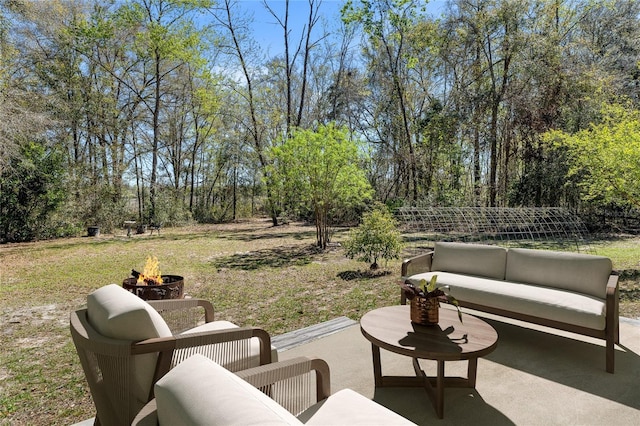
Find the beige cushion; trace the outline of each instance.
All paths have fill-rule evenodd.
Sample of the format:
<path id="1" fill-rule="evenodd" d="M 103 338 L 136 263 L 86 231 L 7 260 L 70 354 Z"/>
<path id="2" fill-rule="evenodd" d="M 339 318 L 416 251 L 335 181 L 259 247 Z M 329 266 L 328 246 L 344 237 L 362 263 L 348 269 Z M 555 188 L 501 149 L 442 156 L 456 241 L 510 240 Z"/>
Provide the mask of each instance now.
<path id="1" fill-rule="evenodd" d="M 435 245 L 431 271 L 438 271 L 458 273 L 500 279 L 505 279 L 505 272 L 507 256 L 507 252 L 505 248 L 487 245 L 446 242 L 436 242 Z"/>
<path id="2" fill-rule="evenodd" d="M 172 336 L 171 331 L 159 313 L 143 300 L 132 293 L 115 284 L 110 284 L 99 289 L 88 295 L 87 300 L 87 306 L 88 318 L 92 326 L 104 336 L 119 339 L 137 341 L 151 338 Z"/>
<path id="3" fill-rule="evenodd" d="M 102 335 L 119 340 L 136 341 L 160 337 L 169 337 L 173 334 L 159 313 L 148 304 L 137 296 L 115 284 L 110 284 L 99 289 L 88 295 L 87 300 L 87 314 L 90 324 Z M 131 390 L 140 407 L 147 402 L 155 369 L 157 354 L 146 354 L 133 357 L 131 369 Z"/>
<path id="4" fill-rule="evenodd" d="M 239 328 L 237 325 L 231 322 L 222 320 L 224 321 L 213 321 L 188 330 L 181 334 L 186 334 L 219 330 L 234 328 Z M 258 338 L 251 338 L 250 341 L 251 348 L 250 349 L 250 367 L 256 367 L 260 365 L 260 342 Z M 224 360 L 215 360 L 224 367 L 236 372 L 238 369 L 231 366 Z M 277 362 L 278 358 L 278 353 L 276 348 L 272 346 L 271 349 L 271 356 L 272 362 Z M 228 343 L 224 344 L 228 346 Z"/>
<path id="5" fill-rule="evenodd" d="M 564 289 L 589 295 L 604 299 L 606 295 L 606 287 L 608 279 L 612 271 L 612 264 L 610 259 L 602 256 L 565 252 L 514 248 L 509 250 L 507 257 L 507 263 L 506 280 L 534 284 Z"/>
<path id="6" fill-rule="evenodd" d="M 307 425 L 321 425 L 325 426 L 336 425 L 364 425 L 368 426 L 379 425 L 413 425 L 415 424 L 383 406 L 366 398 L 350 389 L 344 389 L 332 395 L 327 399 L 316 404 L 297 417 Z"/>
<path id="7" fill-rule="evenodd" d="M 156 383 L 155 390 L 159 425 L 296 425 L 302 424 L 293 415 L 263 393 L 235 375 L 209 359 L 201 355 L 194 355 L 178 365 Z"/>
<path id="8" fill-rule="evenodd" d="M 412 276 L 413 279 L 424 279 L 429 280 L 432 275 L 437 274 L 439 284 L 448 285 L 450 294 L 459 300 L 494 308 L 501 309 L 598 330 L 604 330 L 606 305 L 604 300 L 592 296 L 561 289 L 476 277 L 467 275 L 438 272 L 431 272 Z"/>

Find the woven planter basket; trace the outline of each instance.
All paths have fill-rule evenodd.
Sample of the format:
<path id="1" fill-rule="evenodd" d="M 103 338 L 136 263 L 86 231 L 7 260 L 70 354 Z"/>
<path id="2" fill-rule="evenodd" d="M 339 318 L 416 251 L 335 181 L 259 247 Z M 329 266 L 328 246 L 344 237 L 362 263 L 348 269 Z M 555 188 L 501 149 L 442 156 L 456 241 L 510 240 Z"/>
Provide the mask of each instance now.
<path id="1" fill-rule="evenodd" d="M 439 321 L 439 301 L 435 298 L 426 298 L 417 296 L 411 299 L 410 308 L 410 316 L 413 323 L 424 325 L 437 325 Z"/>

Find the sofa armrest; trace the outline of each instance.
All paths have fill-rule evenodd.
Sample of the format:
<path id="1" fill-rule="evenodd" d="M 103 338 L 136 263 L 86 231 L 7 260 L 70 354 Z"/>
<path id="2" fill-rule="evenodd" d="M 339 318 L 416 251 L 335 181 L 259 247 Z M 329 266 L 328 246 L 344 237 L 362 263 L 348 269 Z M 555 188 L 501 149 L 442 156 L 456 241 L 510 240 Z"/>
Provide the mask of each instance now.
<path id="1" fill-rule="evenodd" d="M 319 401 L 326 399 L 330 396 L 330 372 L 328 364 L 324 360 L 313 357 L 298 357 L 292 359 L 236 372 L 235 374 L 268 395 L 290 412 L 297 415 Z M 309 379 L 311 374 L 315 379 L 315 387 L 313 387 L 314 381 Z"/>
<path id="2" fill-rule="evenodd" d="M 403 280 L 410 276 L 418 273 L 427 272 L 431 271 L 432 260 L 434 252 L 432 251 L 426 253 L 412 257 L 403 261 L 401 268 L 401 276 Z"/>
<path id="3" fill-rule="evenodd" d="M 618 284 L 619 277 L 617 273 L 613 273 L 608 280 L 606 290 L 606 327 L 609 332 L 613 332 L 615 335 L 615 342 L 619 344 L 619 332 L 618 328 L 619 320 L 619 282 Z"/>
<path id="4" fill-rule="evenodd" d="M 609 277 L 606 288 L 606 316 L 605 320 L 606 360 L 606 370 L 610 373 L 614 373 L 615 367 L 615 343 L 619 344 L 619 297 L 618 274 L 614 272 Z"/>
<path id="5" fill-rule="evenodd" d="M 409 258 L 404 260 L 401 267 L 401 282 L 404 282 L 409 277 L 416 274 L 431 271 L 431 269 L 434 251 L 429 251 L 429 252 Z M 406 297 L 404 291 L 401 289 L 400 296 L 400 304 L 406 304 Z"/>
<path id="6" fill-rule="evenodd" d="M 618 286 L 619 276 L 617 272 L 613 272 L 609 277 L 606 288 L 607 296 L 608 297 L 611 295 L 615 295 L 618 291 Z"/>

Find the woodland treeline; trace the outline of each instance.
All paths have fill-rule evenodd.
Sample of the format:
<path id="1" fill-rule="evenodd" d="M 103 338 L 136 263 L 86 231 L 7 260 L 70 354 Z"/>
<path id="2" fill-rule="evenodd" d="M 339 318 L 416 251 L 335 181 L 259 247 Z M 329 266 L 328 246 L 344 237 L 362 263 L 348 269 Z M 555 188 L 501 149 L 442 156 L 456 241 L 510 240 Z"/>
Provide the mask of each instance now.
<path id="1" fill-rule="evenodd" d="M 0 241 L 20 241 L 77 234 L 91 224 L 109 231 L 131 218 L 141 223 L 217 222 L 265 214 L 277 224 L 280 217 L 290 214 L 292 194 L 284 195 L 271 172 L 273 148 L 282 145 L 296 129 L 314 130 L 326 124 L 345 129 L 361 150 L 361 165 L 374 194 L 372 198 L 393 207 L 404 205 L 481 206 L 560 206 L 574 209 L 625 208 L 629 201 L 581 194 L 581 179 L 594 171 L 575 172 L 568 151 L 546 135 L 551 131 L 576 134 L 603 120 L 603 105 L 622 105 L 631 113 L 640 109 L 640 2 L 633 0 L 451 0 L 436 18 L 422 1 L 400 0 L 345 1 L 340 20 L 324 20 L 322 0 L 307 0 L 305 20 L 291 20 L 289 1 L 262 3 L 281 38 L 282 51 L 274 54 L 262 49 L 252 30 L 252 20 L 237 1 L 223 0 L 0 0 Z M 333 210 L 334 221 L 354 218 L 363 207 Z"/>

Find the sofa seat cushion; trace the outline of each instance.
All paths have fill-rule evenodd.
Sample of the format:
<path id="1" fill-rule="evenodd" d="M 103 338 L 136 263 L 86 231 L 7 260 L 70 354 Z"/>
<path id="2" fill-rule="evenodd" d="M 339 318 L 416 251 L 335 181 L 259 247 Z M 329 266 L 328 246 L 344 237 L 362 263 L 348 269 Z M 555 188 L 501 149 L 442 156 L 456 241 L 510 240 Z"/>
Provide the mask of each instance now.
<path id="1" fill-rule="evenodd" d="M 370 400 L 350 389 L 344 389 L 332 395 L 328 398 L 314 405 L 298 416 L 298 419 L 307 425 L 322 425 L 326 426 L 335 425 L 413 425 L 413 423 L 385 407 Z"/>
<path id="2" fill-rule="evenodd" d="M 239 328 L 239 326 L 231 322 L 222 320 L 209 322 L 188 330 L 180 334 L 188 334 L 213 331 L 234 328 Z M 250 339 L 250 358 L 248 367 L 244 366 L 246 368 L 256 367 L 260 365 L 260 342 L 258 338 L 255 337 Z M 238 371 L 238 368 L 234 368 L 233 365 L 229 364 L 232 360 L 227 360 L 221 359 L 216 361 L 226 368 L 232 371 Z M 278 358 L 278 353 L 275 347 L 271 346 L 271 358 L 272 362 L 277 362 Z M 215 344 L 227 347 L 233 343 Z M 244 343 L 240 342 L 237 344 L 240 345 Z"/>
<path id="3" fill-rule="evenodd" d="M 446 285 L 450 287 L 449 293 L 458 300 L 477 304 L 493 308 L 501 309 L 598 330 L 605 330 L 605 300 L 591 296 L 562 289 L 498 280 L 445 272 L 434 271 L 412 276 L 411 280 L 430 279 L 434 275 L 438 276 L 437 281 L 438 285 Z"/>
<path id="4" fill-rule="evenodd" d="M 449 272 L 480 276 L 498 279 L 504 279 L 507 259 L 507 249 L 497 246 L 452 242 L 436 242 L 435 244 L 432 265 L 432 270 L 446 271 Z"/>
<path id="5" fill-rule="evenodd" d="M 262 392 L 226 369 L 202 355 L 194 355 L 178 365 L 156 383 L 155 388 L 158 421 L 160 425 L 302 425 L 298 419 Z"/>

